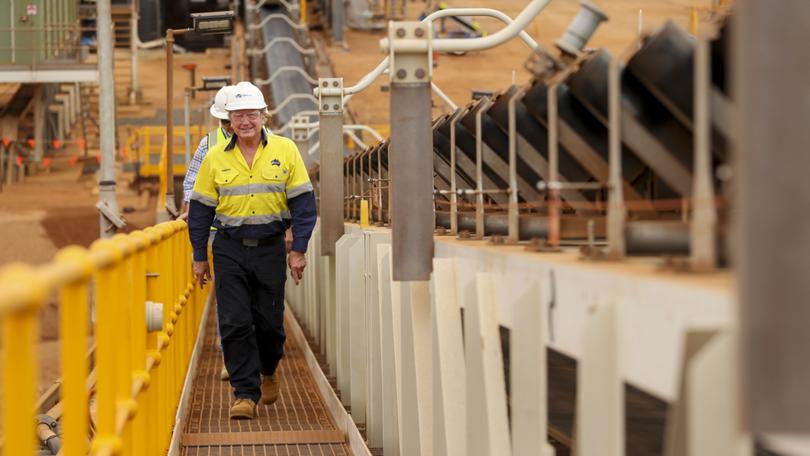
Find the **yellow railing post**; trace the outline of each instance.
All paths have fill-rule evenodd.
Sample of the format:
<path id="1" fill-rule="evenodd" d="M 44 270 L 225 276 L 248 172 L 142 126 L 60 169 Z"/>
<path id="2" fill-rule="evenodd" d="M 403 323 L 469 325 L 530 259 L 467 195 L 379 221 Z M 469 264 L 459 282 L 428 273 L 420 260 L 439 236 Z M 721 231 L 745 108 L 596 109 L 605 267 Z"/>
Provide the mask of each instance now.
<path id="1" fill-rule="evenodd" d="M 93 265 L 89 254 L 86 249 L 74 246 L 63 249 L 58 254 L 55 261 L 64 265 L 77 264 L 83 271 L 82 277 L 75 282 L 67 285 L 62 289 L 60 296 L 60 322 L 61 356 L 63 383 L 61 387 L 61 394 L 64 410 L 62 422 L 63 431 L 62 440 L 64 456 L 82 456 L 88 454 L 87 433 L 89 417 L 88 402 L 88 395 L 85 383 L 88 372 L 88 364 L 86 356 L 89 324 L 88 281 L 92 273 Z"/>
<path id="2" fill-rule="evenodd" d="M 131 316 L 133 304 L 133 278 L 132 269 L 134 246 L 130 241 L 129 237 L 123 234 L 118 234 L 112 238 L 112 248 L 122 255 L 122 259 L 113 266 L 113 272 L 112 276 L 116 303 L 118 308 L 115 315 L 114 326 L 117 330 L 118 338 L 116 385 L 117 398 L 116 402 L 117 430 L 121 416 L 125 416 L 123 428 L 120 432 L 122 443 L 122 456 L 134 455 L 132 428 L 130 424 L 136 411 L 136 406 L 132 397 L 132 351 Z"/>
<path id="3" fill-rule="evenodd" d="M 96 369 L 97 373 L 96 388 L 96 436 L 93 443 L 93 453 L 98 454 L 111 450 L 117 454 L 121 451 L 122 443 L 116 431 L 117 389 L 117 335 L 115 292 L 116 279 L 113 264 L 120 259 L 121 254 L 112 244 L 111 240 L 104 239 L 94 242 L 91 251 L 110 256 L 109 263 L 96 272 L 95 281 L 96 286 L 95 311 Z"/>
<path id="4" fill-rule="evenodd" d="M 4 356 L 2 367 L 4 373 L 2 413 L 5 439 L 3 451 L 5 456 L 34 454 L 35 449 L 34 418 L 34 406 L 37 377 L 36 360 L 38 356 L 35 349 L 38 338 L 38 312 L 45 297 L 45 290 L 42 284 L 38 282 L 32 270 L 28 266 L 16 265 L 7 269 L 0 279 L 0 288 L 3 284 L 28 283 L 33 292 L 26 309 L 11 314 L 5 317 L 2 325 Z"/>
<path id="5" fill-rule="evenodd" d="M 147 428 L 148 408 L 145 390 L 148 388 L 150 379 L 149 374 L 146 369 L 146 322 L 145 313 L 146 291 L 146 254 L 145 250 L 149 242 L 148 238 L 143 232 L 137 231 L 129 235 L 134 239 L 135 248 L 132 265 L 132 300 L 133 304 L 130 314 L 132 350 L 131 364 L 133 385 L 139 385 L 138 389 L 134 390 L 137 409 L 137 413 L 133 422 L 133 455 L 147 454 Z"/>

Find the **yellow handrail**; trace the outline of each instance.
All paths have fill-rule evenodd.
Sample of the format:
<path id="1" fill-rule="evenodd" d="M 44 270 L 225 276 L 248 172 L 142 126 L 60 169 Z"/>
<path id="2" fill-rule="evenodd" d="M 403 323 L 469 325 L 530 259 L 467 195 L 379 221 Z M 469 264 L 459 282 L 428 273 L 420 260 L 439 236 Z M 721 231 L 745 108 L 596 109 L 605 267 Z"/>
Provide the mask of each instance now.
<path id="1" fill-rule="evenodd" d="M 2 367 L 4 400 L 1 406 L 5 433 L 3 456 L 35 454 L 34 413 L 36 374 L 36 345 L 39 326 L 38 314 L 49 295 L 59 295 L 60 341 L 62 356 L 63 446 L 60 454 L 66 456 L 103 455 L 142 455 L 165 454 L 169 445 L 175 416 L 209 289 L 196 287 L 190 268 L 191 251 L 185 222 L 172 221 L 129 234 L 97 241 L 88 249 L 73 246 L 61 250 L 53 262 L 37 268 L 23 265 L 11 265 L 0 271 L 0 320 L 3 326 L 4 357 Z M 94 422 L 96 433 L 89 446 L 87 438 L 90 421 L 90 401 L 86 386 L 88 367 L 86 356 L 90 316 L 88 295 L 94 288 L 96 391 Z M 160 331 L 147 333 L 145 301 L 163 303 L 163 325 Z"/>

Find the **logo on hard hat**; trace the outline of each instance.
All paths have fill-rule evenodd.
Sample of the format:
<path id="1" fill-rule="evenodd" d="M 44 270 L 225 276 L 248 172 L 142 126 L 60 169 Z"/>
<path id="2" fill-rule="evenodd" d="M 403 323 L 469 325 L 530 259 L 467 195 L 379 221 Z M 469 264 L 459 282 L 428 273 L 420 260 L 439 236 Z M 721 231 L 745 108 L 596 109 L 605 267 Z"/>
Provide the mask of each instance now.
<path id="1" fill-rule="evenodd" d="M 240 98 L 249 96 L 249 94 L 244 94 L 238 93 L 233 96 L 236 98 Z"/>

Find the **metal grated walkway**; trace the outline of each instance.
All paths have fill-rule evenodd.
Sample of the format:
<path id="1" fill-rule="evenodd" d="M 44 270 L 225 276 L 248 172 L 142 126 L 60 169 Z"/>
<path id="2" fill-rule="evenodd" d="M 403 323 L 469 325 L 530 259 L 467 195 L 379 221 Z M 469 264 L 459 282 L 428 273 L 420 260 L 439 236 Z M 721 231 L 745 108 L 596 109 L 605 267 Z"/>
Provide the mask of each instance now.
<path id="1" fill-rule="evenodd" d="M 207 323 L 204 344 L 193 382 L 187 417 L 184 426 L 180 455 L 185 456 L 254 456 L 271 455 L 275 456 L 296 455 L 350 455 L 342 433 L 333 423 L 321 398 L 300 349 L 289 335 L 285 346 L 285 356 L 280 365 L 281 397 L 272 406 L 258 405 L 258 418 L 251 420 L 229 420 L 228 413 L 232 397 L 230 384 L 218 378 L 223 365 L 222 356 L 217 346 L 214 309 L 213 305 Z"/>

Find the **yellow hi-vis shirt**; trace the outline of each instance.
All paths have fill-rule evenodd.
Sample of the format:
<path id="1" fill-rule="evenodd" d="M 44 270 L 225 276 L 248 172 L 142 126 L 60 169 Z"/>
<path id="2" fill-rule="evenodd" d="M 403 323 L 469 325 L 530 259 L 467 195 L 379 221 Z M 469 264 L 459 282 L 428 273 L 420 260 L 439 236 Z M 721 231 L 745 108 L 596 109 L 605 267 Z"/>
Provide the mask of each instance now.
<path id="1" fill-rule="evenodd" d="M 287 138 L 270 134 L 262 131 L 262 139 L 251 166 L 246 162 L 236 143 L 236 135 L 227 142 L 220 142 L 206 155 L 195 183 L 191 199 L 215 208 L 216 225 L 221 228 L 241 227 L 249 225 L 263 225 L 282 221 L 285 229 L 289 225 L 290 213 L 287 200 L 313 190 L 304 162 L 293 141 Z"/>

